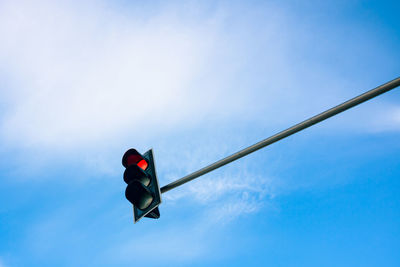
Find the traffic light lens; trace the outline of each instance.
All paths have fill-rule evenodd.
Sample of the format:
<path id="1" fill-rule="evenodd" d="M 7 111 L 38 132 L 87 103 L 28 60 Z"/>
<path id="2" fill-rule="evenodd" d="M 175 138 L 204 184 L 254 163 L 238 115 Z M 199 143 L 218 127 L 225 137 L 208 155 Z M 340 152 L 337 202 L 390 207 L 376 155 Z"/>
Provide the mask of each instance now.
<path id="1" fill-rule="evenodd" d="M 140 182 L 136 181 L 132 181 L 127 187 L 125 193 L 126 198 L 134 205 L 138 208 L 142 210 L 148 208 L 151 204 L 154 198 L 149 189 L 144 186 Z"/>
<path id="2" fill-rule="evenodd" d="M 128 184 L 132 181 L 135 180 L 141 182 L 144 186 L 148 186 L 149 185 L 151 181 L 149 176 L 137 165 L 133 164 L 126 169 L 123 176 L 125 182 Z"/>

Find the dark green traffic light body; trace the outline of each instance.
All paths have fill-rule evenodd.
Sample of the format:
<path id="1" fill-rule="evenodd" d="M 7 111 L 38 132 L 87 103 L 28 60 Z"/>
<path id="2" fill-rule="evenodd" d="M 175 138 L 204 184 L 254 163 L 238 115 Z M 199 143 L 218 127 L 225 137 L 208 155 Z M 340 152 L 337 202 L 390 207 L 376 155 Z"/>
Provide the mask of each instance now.
<path id="1" fill-rule="evenodd" d="M 126 169 L 123 176 L 124 180 L 128 185 L 125 191 L 125 195 L 128 201 L 129 201 L 133 204 L 134 212 L 134 221 L 136 222 L 143 217 L 158 218 L 160 217 L 158 207 L 161 202 L 161 195 L 154 164 L 153 150 L 147 151 L 143 156 L 134 149 L 129 149 L 124 155 L 122 159 L 122 164 Z"/>

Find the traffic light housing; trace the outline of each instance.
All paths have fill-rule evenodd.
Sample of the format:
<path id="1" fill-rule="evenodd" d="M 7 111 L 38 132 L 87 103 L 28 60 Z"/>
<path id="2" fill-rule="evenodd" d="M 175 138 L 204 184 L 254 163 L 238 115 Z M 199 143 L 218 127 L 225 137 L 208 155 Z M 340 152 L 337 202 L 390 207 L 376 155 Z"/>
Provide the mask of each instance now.
<path id="1" fill-rule="evenodd" d="M 130 149 L 123 154 L 122 165 L 126 168 L 123 177 L 124 181 L 128 184 L 125 193 L 126 199 L 133 204 L 134 218 L 135 223 L 143 217 L 155 218 L 156 219 L 160 217 L 160 213 L 158 207 L 161 202 L 161 194 L 155 168 L 153 153 L 152 149 L 142 155 L 134 149 Z"/>

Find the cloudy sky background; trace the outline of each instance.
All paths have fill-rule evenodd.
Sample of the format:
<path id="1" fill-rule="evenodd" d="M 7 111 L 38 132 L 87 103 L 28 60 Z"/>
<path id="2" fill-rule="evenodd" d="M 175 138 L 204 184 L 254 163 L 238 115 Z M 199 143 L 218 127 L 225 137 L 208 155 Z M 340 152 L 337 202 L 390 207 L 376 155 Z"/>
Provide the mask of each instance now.
<path id="1" fill-rule="evenodd" d="M 0 266 L 98 266 L 147 264 L 151 266 L 257 265 L 310 266 L 399 265 L 400 231 L 400 93 L 397 89 L 163 195 L 160 220 L 143 220 L 133 226 L 131 208 L 124 196 L 125 184 L 122 179 L 121 156 L 128 148 L 133 147 L 143 152 L 153 147 L 160 181 L 163 185 L 400 75 L 400 22 L 397 12 L 399 3 L 389 1 L 226 1 L 152 2 L 110 1 L 4 1 L 0 3 L 0 201 Z"/>

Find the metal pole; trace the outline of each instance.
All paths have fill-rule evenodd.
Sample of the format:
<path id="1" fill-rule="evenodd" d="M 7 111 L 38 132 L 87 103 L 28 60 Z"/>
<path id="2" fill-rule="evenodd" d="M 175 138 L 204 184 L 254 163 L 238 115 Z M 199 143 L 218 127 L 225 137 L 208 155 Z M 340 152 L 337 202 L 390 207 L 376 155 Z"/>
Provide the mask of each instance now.
<path id="1" fill-rule="evenodd" d="M 400 85 L 400 77 L 384 84 L 364 93 L 345 102 L 306 120 L 295 125 L 272 136 L 229 156 L 184 177 L 162 187 L 160 193 L 164 193 L 172 189 L 190 181 L 198 177 L 225 165 L 231 162 L 247 155 L 255 151 L 265 147 L 280 140 L 311 126 L 340 113 L 355 106 L 393 89 Z"/>

